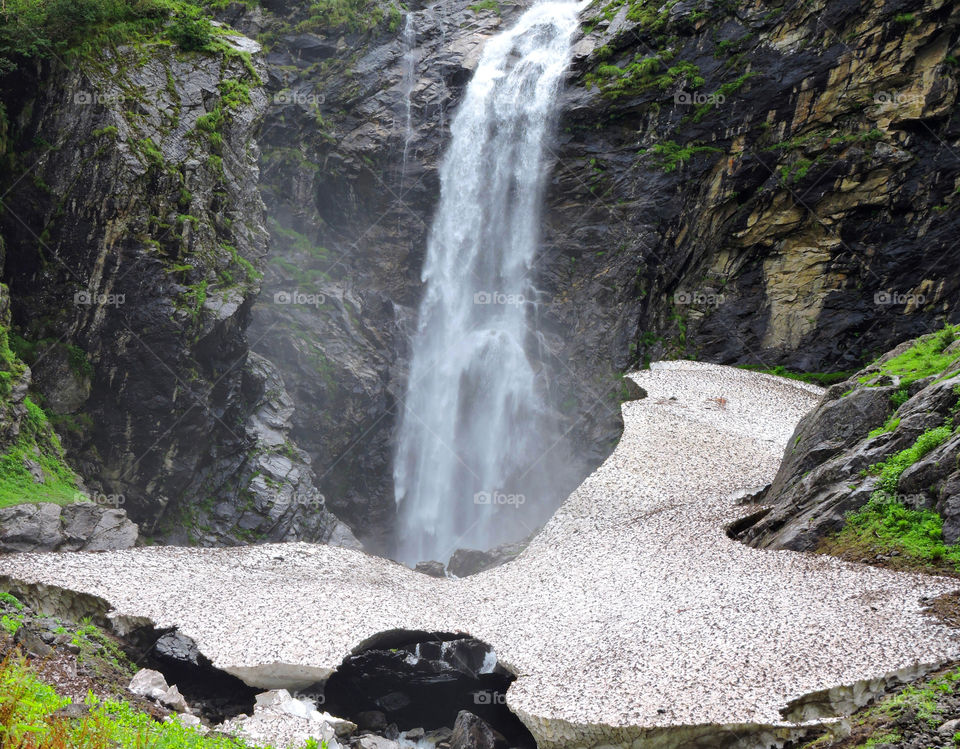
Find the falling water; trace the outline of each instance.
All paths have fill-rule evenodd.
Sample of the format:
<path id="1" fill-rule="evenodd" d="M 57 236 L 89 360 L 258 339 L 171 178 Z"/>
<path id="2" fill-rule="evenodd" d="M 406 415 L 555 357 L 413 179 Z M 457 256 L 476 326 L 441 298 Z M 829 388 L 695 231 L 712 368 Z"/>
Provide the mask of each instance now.
<path id="1" fill-rule="evenodd" d="M 539 211 L 545 175 L 545 143 L 551 132 L 558 90 L 571 56 L 571 41 L 577 26 L 578 3 L 545 2 L 530 8 L 513 28 L 489 40 L 451 126 L 452 141 L 441 168 L 440 202 L 429 237 L 423 277 L 425 292 L 413 346 L 409 382 L 399 427 L 394 475 L 398 514 L 397 558 L 408 563 L 424 559 L 445 559 L 458 547 L 484 548 L 528 535 L 557 504 L 550 481 L 558 473 L 555 426 L 545 397 L 543 364 L 538 360 L 533 308 L 537 297 L 529 275 L 538 242 Z"/>
<path id="2" fill-rule="evenodd" d="M 401 171 L 401 190 L 403 185 L 403 180 L 406 174 L 406 170 L 409 147 L 413 137 L 412 108 L 412 97 L 416 79 L 416 67 L 418 60 L 416 45 L 416 30 L 414 24 L 414 16 L 412 12 L 407 12 L 403 34 L 403 44 L 404 48 L 402 81 L 401 82 L 405 108 L 404 115 L 405 124 Z"/>

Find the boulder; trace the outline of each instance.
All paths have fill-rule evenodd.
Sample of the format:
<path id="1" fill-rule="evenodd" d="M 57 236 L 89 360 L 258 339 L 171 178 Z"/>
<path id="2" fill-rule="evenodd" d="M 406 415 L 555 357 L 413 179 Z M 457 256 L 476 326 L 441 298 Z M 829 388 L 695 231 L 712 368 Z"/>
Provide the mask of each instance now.
<path id="1" fill-rule="evenodd" d="M 440 562 L 434 560 L 418 562 L 415 567 L 415 571 L 433 577 L 441 578 L 446 576 L 444 565 Z"/>
<path id="2" fill-rule="evenodd" d="M 129 683 L 128 688 L 132 693 L 155 701 L 159 701 L 167 695 L 170 688 L 166 681 L 165 677 L 160 672 L 149 669 L 142 669 L 137 672 Z"/>
<path id="3" fill-rule="evenodd" d="M 529 545 L 530 537 L 521 541 L 503 544 L 486 551 L 474 549 L 457 549 L 452 555 L 447 566 L 448 572 L 457 577 L 465 577 L 500 566 L 514 560 Z"/>
<path id="4" fill-rule="evenodd" d="M 138 537 L 138 526 L 127 518 L 125 511 L 101 506 L 91 502 L 79 502 L 63 506 L 51 503 L 23 504 L 0 509 L 0 553 L 48 551 L 101 551 L 127 549 L 134 546 Z"/>
<path id="5" fill-rule="evenodd" d="M 357 744 L 360 749 L 399 749 L 401 745 L 397 742 L 374 734 L 366 734 L 359 738 Z"/>
<path id="6" fill-rule="evenodd" d="M 375 710 L 368 710 L 357 713 L 357 725 L 362 730 L 374 732 L 381 732 L 387 727 L 387 719 L 385 713 Z"/>
<path id="7" fill-rule="evenodd" d="M 457 717 L 450 740 L 450 749 L 495 749 L 497 743 L 494 731 L 487 723 L 477 716 L 467 711 L 461 711 Z"/>

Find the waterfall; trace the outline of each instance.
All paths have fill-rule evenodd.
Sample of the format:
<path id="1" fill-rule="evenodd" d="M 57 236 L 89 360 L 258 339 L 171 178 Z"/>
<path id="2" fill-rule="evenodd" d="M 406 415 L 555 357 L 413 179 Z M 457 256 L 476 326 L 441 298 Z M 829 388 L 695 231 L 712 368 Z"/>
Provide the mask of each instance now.
<path id="1" fill-rule="evenodd" d="M 396 558 L 409 564 L 424 559 L 446 560 L 457 547 L 485 548 L 528 535 L 547 518 L 558 502 L 556 477 L 565 463 L 553 445 L 559 436 L 545 393 L 546 372 L 537 354 L 536 293 L 530 274 L 538 242 L 539 213 L 546 171 L 545 141 L 551 135 L 558 90 L 569 62 L 579 6 L 576 2 L 543 2 L 527 10 L 514 27 L 489 39 L 451 127 L 451 142 L 440 169 L 440 202 L 430 231 L 423 275 L 425 290 L 412 350 L 409 380 L 398 427 L 394 474 L 398 516 Z"/>
<path id="2" fill-rule="evenodd" d="M 401 83 L 405 109 L 404 114 L 404 142 L 401 167 L 401 195 L 406 172 L 409 147 L 413 136 L 412 113 L 412 95 L 416 80 L 416 67 L 418 60 L 416 45 L 416 32 L 413 12 L 407 12 L 403 32 L 403 42 L 404 52 L 402 64 L 402 79 Z"/>

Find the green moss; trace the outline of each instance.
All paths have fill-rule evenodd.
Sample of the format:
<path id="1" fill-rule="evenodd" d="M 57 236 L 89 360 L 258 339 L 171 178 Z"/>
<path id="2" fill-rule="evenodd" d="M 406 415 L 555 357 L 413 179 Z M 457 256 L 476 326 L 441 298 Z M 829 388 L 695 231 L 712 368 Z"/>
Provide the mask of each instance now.
<path id="1" fill-rule="evenodd" d="M 675 171 L 696 155 L 708 153 L 723 153 L 722 149 L 715 147 L 689 143 L 685 145 L 680 145 L 673 141 L 667 141 L 655 145 L 652 150 L 658 158 L 660 167 L 667 173 Z"/>
<path id="2" fill-rule="evenodd" d="M 955 430 L 951 422 L 920 435 L 912 446 L 869 468 L 868 473 L 881 476 L 877 486 L 877 494 L 894 495 L 897 490 L 897 486 L 904 471 L 948 440 Z M 881 500 L 886 497 L 876 496 Z"/>
<path id="3" fill-rule="evenodd" d="M 93 130 L 91 134 L 94 138 L 105 137 L 111 137 L 115 138 L 118 134 L 118 128 L 115 126 L 107 126 L 103 128 Z"/>
<path id="4" fill-rule="evenodd" d="M 869 384 L 879 376 L 887 376 L 897 379 L 901 387 L 905 388 L 914 382 L 943 372 L 960 358 L 960 350 L 949 354 L 945 351 L 960 335 L 960 325 L 948 325 L 936 333 L 922 337 L 908 350 L 881 365 L 879 374 L 869 374 L 858 379 L 861 384 Z"/>
<path id="5" fill-rule="evenodd" d="M 225 79 L 218 84 L 222 99 L 223 105 L 228 109 L 238 109 L 245 105 L 251 104 L 251 93 L 250 86 L 246 82 L 235 79 Z"/>
<path id="6" fill-rule="evenodd" d="M 941 675 L 920 683 L 908 685 L 897 693 L 869 710 L 868 715 L 877 715 L 895 719 L 908 714 L 916 716 L 916 720 L 924 722 L 930 727 L 935 727 L 943 722 L 942 709 L 939 704 L 941 697 L 955 694 L 960 683 L 960 666 L 947 671 Z"/>
<path id="7" fill-rule="evenodd" d="M 162 152 L 156 145 L 151 138 L 148 137 L 135 141 L 135 146 L 144 159 L 147 165 L 163 168 L 164 164 L 164 157 Z"/>
<path id="8" fill-rule="evenodd" d="M 492 11 L 499 15 L 500 15 L 501 11 L 499 3 L 497 0 L 480 0 L 482 1 L 467 7 L 476 14 L 482 11 Z"/>
<path id="9" fill-rule="evenodd" d="M 616 99 L 626 96 L 634 96 L 651 89 L 665 90 L 684 80 L 688 88 L 697 89 L 705 83 L 698 66 L 690 62 L 681 60 L 667 67 L 674 55 L 672 51 L 665 49 L 651 55 L 636 56 L 633 61 L 623 67 L 610 64 L 600 64 L 594 72 L 586 74 L 584 81 L 588 87 L 597 86 L 605 98 Z"/>

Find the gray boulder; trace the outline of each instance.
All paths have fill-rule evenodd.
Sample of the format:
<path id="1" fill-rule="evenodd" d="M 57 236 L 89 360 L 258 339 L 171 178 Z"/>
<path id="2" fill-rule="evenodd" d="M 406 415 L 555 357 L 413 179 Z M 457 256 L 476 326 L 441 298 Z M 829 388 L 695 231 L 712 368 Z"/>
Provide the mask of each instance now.
<path id="1" fill-rule="evenodd" d="M 78 502 L 70 505 L 62 506 L 51 503 L 23 504 L 0 509 L 0 553 L 34 552 L 41 551 L 102 551 L 124 549 L 134 546 L 138 537 L 138 526 L 127 518 L 125 511 L 113 508 L 106 508 L 91 502 Z"/>
<path id="2" fill-rule="evenodd" d="M 459 711 L 450 741 L 450 749 L 495 749 L 497 742 L 494 730 L 483 720 L 477 716 L 467 711 Z"/>

